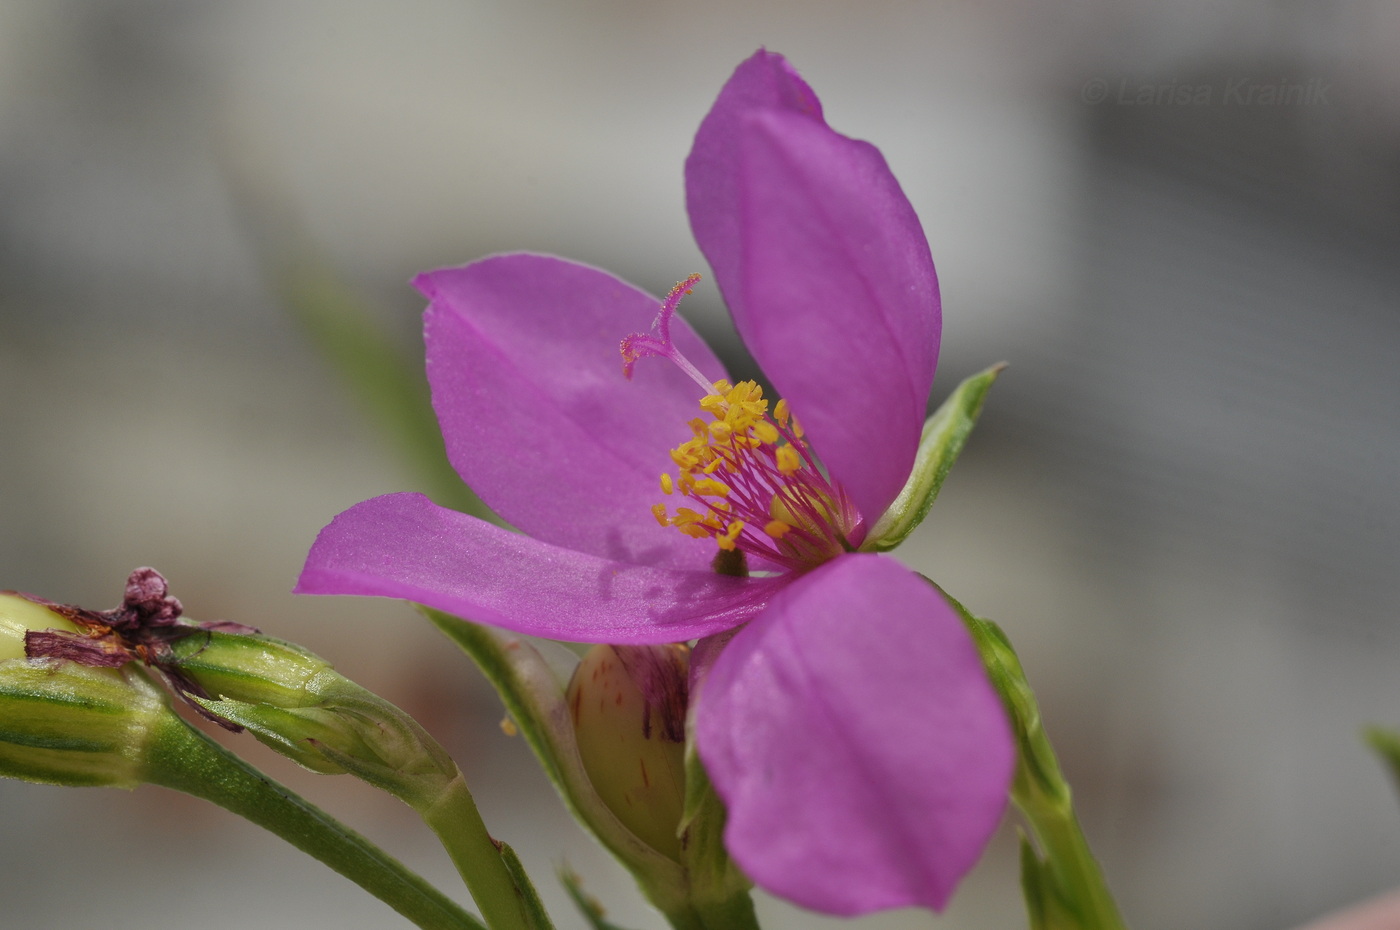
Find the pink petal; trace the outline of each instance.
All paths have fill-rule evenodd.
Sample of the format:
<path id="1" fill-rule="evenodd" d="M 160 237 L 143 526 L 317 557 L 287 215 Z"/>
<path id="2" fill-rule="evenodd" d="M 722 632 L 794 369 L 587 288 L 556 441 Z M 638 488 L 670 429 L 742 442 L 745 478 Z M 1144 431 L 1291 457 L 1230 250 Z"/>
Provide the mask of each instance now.
<path id="1" fill-rule="evenodd" d="M 687 198 L 694 234 L 712 266 L 741 336 L 808 431 L 818 453 L 869 522 L 877 518 L 901 489 L 912 467 L 936 363 L 941 325 L 937 279 L 920 222 L 876 147 L 838 134 L 825 125 L 816 98 L 782 57 L 761 51 L 738 68 L 701 126 L 687 164 Z"/>
<path id="2" fill-rule="evenodd" d="M 670 464 L 668 450 L 689 436 L 686 422 L 699 414 L 700 388 L 668 361 L 653 358 L 638 363 L 633 381 L 624 379 L 619 344 L 624 335 L 649 329 L 662 301 L 602 271 L 549 256 L 515 253 L 420 275 L 414 284 L 432 301 L 425 315 L 428 375 L 450 459 L 465 482 L 508 522 L 543 541 L 618 560 L 678 567 L 701 567 L 712 557 L 713 547 L 658 525 L 650 508 L 663 499 L 657 481 Z M 723 365 L 683 321 L 676 319 L 671 333 L 679 347 L 707 377 L 724 378 Z"/>
<path id="3" fill-rule="evenodd" d="M 827 564 L 789 586 L 725 648 L 703 684 L 696 710 L 700 755 L 728 810 L 726 845 L 741 868 L 761 886 L 806 908 L 847 916 L 915 904 L 941 909 L 991 837 L 1004 808 L 1016 755 L 1006 717 L 969 637 L 956 614 L 931 586 L 887 556 L 849 555 Z"/>
<path id="4" fill-rule="evenodd" d="M 381 596 L 416 601 L 474 621 L 528 634 L 571 641 L 639 644 L 681 641 L 722 631 L 749 620 L 784 579 L 745 579 L 718 575 L 710 571 L 686 571 L 628 564 L 553 546 L 438 506 L 419 494 L 392 494 L 362 502 L 336 517 L 317 537 L 296 587 L 297 593 Z"/>

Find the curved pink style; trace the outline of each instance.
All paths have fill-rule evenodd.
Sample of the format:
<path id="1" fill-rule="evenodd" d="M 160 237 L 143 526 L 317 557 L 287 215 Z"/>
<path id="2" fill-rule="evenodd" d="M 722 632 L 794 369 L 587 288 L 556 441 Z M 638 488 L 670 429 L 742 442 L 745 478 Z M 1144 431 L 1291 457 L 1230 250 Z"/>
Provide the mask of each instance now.
<path id="1" fill-rule="evenodd" d="M 959 618 L 934 588 L 889 557 L 847 553 L 771 575 L 735 579 L 710 570 L 716 545 L 659 525 L 650 508 L 662 500 L 657 480 L 699 409 L 700 387 L 678 367 L 653 356 L 665 337 L 708 380 L 726 377 L 721 363 L 678 316 L 654 339 L 647 334 L 661 301 L 602 271 L 549 256 L 512 253 L 422 275 L 414 282 L 430 300 L 425 319 L 429 382 L 451 461 L 477 494 L 523 534 L 511 533 L 407 493 L 374 498 L 344 512 L 322 531 L 308 556 L 298 592 L 400 597 L 524 633 L 574 641 L 643 644 L 699 639 L 695 712 L 699 752 L 729 812 L 725 841 L 736 862 L 764 888 L 814 910 L 846 915 L 912 905 L 941 908 L 996 828 L 1011 777 L 1015 749 L 1004 713 Z M 941 321 L 936 274 L 918 220 L 877 149 L 829 129 L 816 96 L 782 57 L 762 50 L 738 67 L 701 126 L 685 169 L 691 225 L 745 341 L 804 427 L 812 448 L 869 528 L 897 495 L 912 468 L 937 357 Z M 618 340 L 641 332 L 631 341 L 634 381 L 624 379 Z"/>

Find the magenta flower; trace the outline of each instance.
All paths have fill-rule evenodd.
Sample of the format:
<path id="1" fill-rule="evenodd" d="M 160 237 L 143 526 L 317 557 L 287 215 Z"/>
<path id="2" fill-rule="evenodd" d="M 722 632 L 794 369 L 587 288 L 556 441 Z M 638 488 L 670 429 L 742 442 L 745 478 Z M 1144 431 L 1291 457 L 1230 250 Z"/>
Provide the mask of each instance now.
<path id="1" fill-rule="evenodd" d="M 414 282 L 431 301 L 425 319 L 428 376 L 450 458 L 465 481 L 521 534 L 510 532 L 405 493 L 375 498 L 340 514 L 318 537 L 299 582 L 299 592 L 402 597 L 513 631 L 563 640 L 635 644 L 690 640 L 738 629 L 710 666 L 695 708 L 700 755 L 729 811 L 725 839 L 733 858 L 760 886 L 809 908 L 845 916 L 910 904 L 940 908 L 981 852 L 1003 811 L 1015 752 L 1001 704 L 957 615 L 929 584 L 887 556 L 860 551 L 861 542 L 910 477 L 936 361 L 941 321 L 936 275 L 919 222 L 877 149 L 829 129 L 816 96 L 782 57 L 761 50 L 738 68 L 700 128 L 685 168 L 690 222 L 742 336 L 784 400 L 773 406 L 751 382 L 731 385 L 719 360 L 673 311 L 693 278 L 673 290 L 649 334 L 657 299 L 599 270 L 548 256 L 512 253 L 422 275 Z M 618 372 L 618 340 L 622 342 L 630 382 Z"/>

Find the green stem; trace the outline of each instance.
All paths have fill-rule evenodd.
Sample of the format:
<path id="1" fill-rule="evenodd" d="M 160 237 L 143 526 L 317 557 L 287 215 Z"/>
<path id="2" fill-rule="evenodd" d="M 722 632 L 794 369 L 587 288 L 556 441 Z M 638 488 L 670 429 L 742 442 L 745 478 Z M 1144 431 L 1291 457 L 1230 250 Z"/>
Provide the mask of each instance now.
<path id="1" fill-rule="evenodd" d="M 676 910 L 664 913 L 674 930 L 760 930 L 750 894 L 746 891 L 721 901 L 705 902 L 691 902 Z"/>
<path id="2" fill-rule="evenodd" d="M 1023 861 L 1023 867 L 1042 875 L 1048 869 L 1050 881 L 1041 885 L 1054 892 L 1054 900 L 1043 901 L 1041 923 L 1046 927 L 1069 927 L 1087 930 L 1125 930 L 1124 923 L 1076 817 L 1067 785 L 1062 797 L 1048 797 L 1044 793 L 1024 785 L 1027 780 L 1019 772 L 1012 791 L 1012 800 L 1025 818 L 1042 853 L 1035 866 Z M 1029 886 L 1036 879 L 1026 876 L 1022 881 Z M 1050 752 L 1047 740 L 1044 751 Z"/>
<path id="3" fill-rule="evenodd" d="M 1042 723 L 1039 707 L 1016 654 L 1004 632 L 993 622 L 974 616 L 939 588 L 952 606 L 959 612 L 982 656 L 989 678 L 1004 701 L 1018 746 L 1018 760 L 1010 797 L 1026 820 L 1039 851 L 1022 844 L 1022 882 L 1032 930 L 1125 930 L 1125 925 L 1077 819 L 1070 791 Z"/>
<path id="4" fill-rule="evenodd" d="M 265 776 L 172 715 L 163 715 L 148 746 L 144 780 L 213 802 L 274 833 L 370 892 L 423 930 L 487 930 L 483 924 L 392 857 L 322 811 Z"/>
<path id="5" fill-rule="evenodd" d="M 432 802 L 417 809 L 424 822 L 436 833 L 468 887 L 488 926 L 494 930 L 546 930 L 552 926 L 536 902 L 518 888 L 504 858 L 501 846 L 490 836 L 463 778 L 459 772 Z"/>

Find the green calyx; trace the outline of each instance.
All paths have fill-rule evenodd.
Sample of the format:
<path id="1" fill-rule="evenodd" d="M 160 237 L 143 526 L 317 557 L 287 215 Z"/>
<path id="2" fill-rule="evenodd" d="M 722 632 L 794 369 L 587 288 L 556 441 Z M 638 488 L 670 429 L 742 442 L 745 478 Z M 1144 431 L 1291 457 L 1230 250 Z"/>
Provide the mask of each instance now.
<path id="1" fill-rule="evenodd" d="M 171 663 L 210 694 L 252 704 L 264 704 L 285 708 L 312 706 L 322 702 L 321 694 L 330 683 L 342 678 L 327 661 L 294 644 L 259 634 L 250 634 L 203 631 L 171 643 Z"/>
<path id="2" fill-rule="evenodd" d="M 61 660 L 8 659 L 0 662 L 0 775 L 34 782 L 72 786 L 105 786 L 131 788 L 145 781 L 146 754 L 153 730 L 164 717 L 174 717 L 163 694 L 138 672 L 87 667 Z"/>

